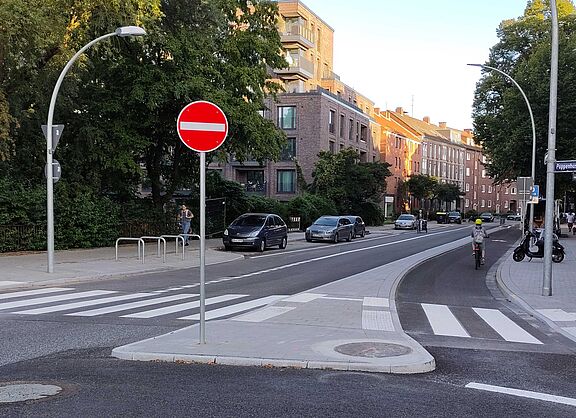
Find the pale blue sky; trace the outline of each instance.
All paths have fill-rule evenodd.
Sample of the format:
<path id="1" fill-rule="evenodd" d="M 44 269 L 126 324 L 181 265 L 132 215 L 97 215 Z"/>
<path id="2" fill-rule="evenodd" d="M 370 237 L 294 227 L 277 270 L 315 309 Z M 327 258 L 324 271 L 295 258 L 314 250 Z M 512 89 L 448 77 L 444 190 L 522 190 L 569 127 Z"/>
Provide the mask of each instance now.
<path id="1" fill-rule="evenodd" d="M 485 63 L 491 47 L 498 41 L 496 30 L 501 21 L 522 16 L 528 0 L 302 0 L 306 5 L 334 29 L 335 54 L 334 59 L 334 72 L 341 76 L 341 80 L 374 101 L 378 107 L 392 109 L 402 107 L 412 115 L 412 95 L 414 117 L 430 116 L 432 123 L 447 122 L 449 126 L 459 129 L 472 128 L 471 109 L 475 85 L 480 76 L 480 69 L 466 66 L 467 63 Z"/>

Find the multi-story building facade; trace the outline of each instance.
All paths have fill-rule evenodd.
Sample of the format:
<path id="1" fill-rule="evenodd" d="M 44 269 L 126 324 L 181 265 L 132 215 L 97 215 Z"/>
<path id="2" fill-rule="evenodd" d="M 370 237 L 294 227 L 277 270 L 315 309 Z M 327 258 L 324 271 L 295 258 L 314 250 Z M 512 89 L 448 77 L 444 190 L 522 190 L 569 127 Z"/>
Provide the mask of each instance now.
<path id="1" fill-rule="evenodd" d="M 374 102 L 343 83 L 333 71 L 333 29 L 299 0 L 279 0 L 279 30 L 288 68 L 274 70 L 278 81 L 284 86 L 285 93 L 278 95 L 276 100 L 269 99 L 267 109 L 262 116 L 272 119 L 286 134 L 288 143 L 278 162 L 267 162 L 262 165 L 255 161 L 236 162 L 232 157 L 227 164 L 212 163 L 210 168 L 220 170 L 225 178 L 237 181 L 250 193 L 260 194 L 280 200 L 288 200 L 300 192 L 297 177 L 299 167 L 306 182 L 311 183 L 313 169 L 320 151 L 338 152 L 345 148 L 351 147 L 357 151 L 361 162 L 376 162 L 380 159 L 378 139 L 381 131 L 374 118 Z"/>

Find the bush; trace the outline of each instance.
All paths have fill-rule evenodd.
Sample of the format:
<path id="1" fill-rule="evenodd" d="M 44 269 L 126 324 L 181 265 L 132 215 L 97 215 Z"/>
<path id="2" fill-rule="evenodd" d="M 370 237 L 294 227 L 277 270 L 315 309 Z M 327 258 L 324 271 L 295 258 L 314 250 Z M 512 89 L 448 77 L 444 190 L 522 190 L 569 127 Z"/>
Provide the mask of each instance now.
<path id="1" fill-rule="evenodd" d="M 309 226 L 319 217 L 323 215 L 335 215 L 338 213 L 334 202 L 322 197 L 315 195 L 306 193 L 301 196 L 295 197 L 288 202 L 288 216 L 300 216 L 300 226 L 302 230 Z"/>
<path id="2" fill-rule="evenodd" d="M 361 205 L 361 211 L 358 215 L 362 217 L 364 221 L 367 225 L 381 225 L 384 223 L 385 219 L 384 213 L 382 208 L 377 204 L 373 202 L 363 202 Z"/>
<path id="3" fill-rule="evenodd" d="M 288 216 L 288 209 L 286 205 L 274 199 L 261 196 L 254 195 L 249 197 L 249 212 L 269 213 L 273 213 L 278 215 L 286 220 Z"/>

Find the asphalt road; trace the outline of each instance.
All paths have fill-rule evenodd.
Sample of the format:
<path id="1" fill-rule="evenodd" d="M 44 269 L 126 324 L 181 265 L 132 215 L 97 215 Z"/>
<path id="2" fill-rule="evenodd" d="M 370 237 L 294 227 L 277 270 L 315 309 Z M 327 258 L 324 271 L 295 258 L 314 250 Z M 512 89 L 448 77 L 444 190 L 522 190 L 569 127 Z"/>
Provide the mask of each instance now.
<path id="1" fill-rule="evenodd" d="M 189 324 L 176 319 L 189 311 L 149 318 L 127 318 L 114 314 L 85 317 L 65 315 L 71 310 L 34 315 L 23 315 L 1 310 L 0 373 L 2 384 L 34 382 L 57 385 L 63 388 L 61 394 L 42 400 L 0 405 L 0 416 L 99 416 L 367 416 L 575 416 L 576 407 L 559 403 L 484 391 L 467 387 L 472 382 L 570 397 L 576 392 L 576 357 L 567 344 L 545 328 L 532 329 L 534 323 L 496 297 L 486 280 L 496 256 L 511 245 L 514 232 L 506 233 L 489 242 L 488 263 L 483 271 L 475 272 L 468 246 L 432 260 L 414 270 L 400 288 L 400 314 L 405 328 L 425 345 L 437 360 L 437 370 L 429 374 L 406 376 L 312 370 L 278 369 L 121 361 L 108 356 L 113 347 L 163 333 Z M 236 293 L 255 299 L 272 295 L 290 295 L 363 271 L 467 235 L 470 228 L 452 226 L 424 235 L 409 231 L 396 234 L 376 234 L 348 243 L 333 244 L 291 243 L 287 249 L 268 251 L 263 255 L 248 253 L 244 260 L 207 267 L 207 297 L 215 297 Z M 485 336 L 486 326 L 472 328 L 474 339 L 435 335 L 413 312 L 423 303 L 445 306 L 456 311 L 476 307 L 501 311 L 543 344 L 529 344 L 504 341 L 497 335 Z M 198 270 L 190 269 L 185 271 L 144 275 L 127 279 L 78 284 L 73 292 L 114 291 L 120 296 L 138 292 L 156 292 L 163 297 L 197 291 Z M 465 323 L 470 314 L 461 311 L 457 317 Z M 229 301 L 213 305 L 219 307 L 236 303 Z M 35 308 L 37 304 L 17 309 Z"/>

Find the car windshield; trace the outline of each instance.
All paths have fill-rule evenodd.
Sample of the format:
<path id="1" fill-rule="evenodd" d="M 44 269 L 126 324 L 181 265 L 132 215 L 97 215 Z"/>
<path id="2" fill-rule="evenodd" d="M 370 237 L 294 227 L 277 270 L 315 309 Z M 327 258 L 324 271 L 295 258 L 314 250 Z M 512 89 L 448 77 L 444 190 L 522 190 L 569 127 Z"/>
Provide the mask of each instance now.
<path id="1" fill-rule="evenodd" d="M 399 220 L 413 220 L 414 218 L 414 216 L 412 215 L 400 215 L 398 219 Z"/>
<path id="2" fill-rule="evenodd" d="M 320 226 L 336 226 L 337 224 L 337 218 L 318 218 L 314 223 L 315 225 Z"/>
<path id="3" fill-rule="evenodd" d="M 450 211 L 449 216 L 460 216 L 460 213 L 458 212 L 451 212 Z"/>
<path id="4" fill-rule="evenodd" d="M 485 216 L 489 217 L 492 216 L 491 213 L 489 213 L 485 212 L 487 213 L 482 213 L 481 216 Z"/>
<path id="5" fill-rule="evenodd" d="M 248 216 L 243 216 L 235 220 L 232 224 L 232 226 L 250 226 L 254 227 L 263 225 L 266 219 L 266 215 L 246 215 Z"/>

